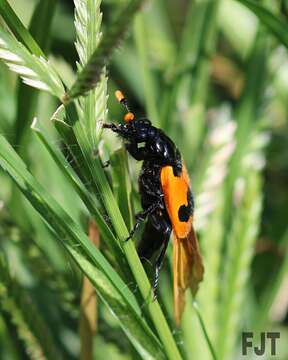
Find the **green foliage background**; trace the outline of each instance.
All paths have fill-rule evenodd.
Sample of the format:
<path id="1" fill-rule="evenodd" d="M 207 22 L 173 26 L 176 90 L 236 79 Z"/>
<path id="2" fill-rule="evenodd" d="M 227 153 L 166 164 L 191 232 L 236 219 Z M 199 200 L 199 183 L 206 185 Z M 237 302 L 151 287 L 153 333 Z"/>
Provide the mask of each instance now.
<path id="1" fill-rule="evenodd" d="M 260 331 L 280 331 L 281 337 L 277 347 L 277 356 L 271 357 L 268 343 L 265 359 L 288 359 L 287 321 L 288 235 L 286 210 L 288 202 L 287 102 L 288 98 L 288 2 L 284 0 L 188 0 L 174 1 L 54 0 L 0 0 L 0 76 L 0 359 L 138 359 L 241 359 L 241 331 L 254 331 L 256 344 Z M 119 139 L 101 128 L 103 121 L 122 121 L 123 111 L 112 94 L 119 88 L 124 92 L 138 115 L 147 117 L 173 139 L 181 151 L 189 172 L 195 197 L 195 226 L 199 235 L 205 268 L 205 278 L 195 300 L 189 293 L 181 327 L 176 329 L 173 318 L 171 246 L 160 278 L 159 301 L 152 302 L 150 289 L 151 263 L 141 266 L 133 241 L 123 243 L 140 207 L 137 181 L 140 165 L 128 156 Z M 97 328 L 95 332 L 79 332 L 79 322 L 84 310 L 80 303 L 83 275 L 89 279 L 97 294 Z M 100 251 L 86 237 L 90 219 L 95 220 L 100 233 Z M 110 159 L 111 166 L 104 169 L 101 164 Z M 134 239 L 137 244 L 142 231 Z M 251 350 L 247 358 L 254 358 Z"/>

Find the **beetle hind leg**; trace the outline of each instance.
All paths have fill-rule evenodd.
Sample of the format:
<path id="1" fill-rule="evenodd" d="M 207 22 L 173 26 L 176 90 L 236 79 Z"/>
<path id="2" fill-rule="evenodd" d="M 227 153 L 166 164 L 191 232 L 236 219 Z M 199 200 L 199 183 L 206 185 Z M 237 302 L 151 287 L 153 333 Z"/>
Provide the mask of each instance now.
<path id="1" fill-rule="evenodd" d="M 166 214 L 162 212 L 155 212 L 150 216 L 145 228 L 142 239 L 139 245 L 138 250 L 138 254 L 142 261 L 149 259 L 156 253 L 158 253 L 155 266 L 153 282 L 152 283 L 152 289 L 154 294 L 153 299 L 155 300 L 157 297 L 157 291 L 160 273 L 161 268 L 163 264 L 172 229 L 171 224 Z"/>
<path id="2" fill-rule="evenodd" d="M 170 225 L 168 228 L 167 226 L 167 231 L 165 235 L 164 234 L 165 238 L 162 247 L 161 251 L 157 258 L 155 268 L 155 273 L 152 287 L 153 289 L 154 296 L 153 297 L 153 301 L 157 299 L 157 291 L 159 280 L 160 275 L 160 271 L 164 261 L 165 255 L 169 241 L 171 230 Z"/>

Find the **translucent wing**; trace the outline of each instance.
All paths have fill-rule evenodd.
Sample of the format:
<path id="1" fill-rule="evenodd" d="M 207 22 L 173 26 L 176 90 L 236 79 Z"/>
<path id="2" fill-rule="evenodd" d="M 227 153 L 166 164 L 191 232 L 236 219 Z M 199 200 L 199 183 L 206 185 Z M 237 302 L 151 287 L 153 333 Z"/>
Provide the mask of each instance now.
<path id="1" fill-rule="evenodd" d="M 174 312 L 177 325 L 181 324 L 180 323 L 185 304 L 185 292 L 187 288 L 191 288 L 193 295 L 195 295 L 198 289 L 198 284 L 202 281 L 203 277 L 204 269 L 201 256 L 199 250 L 198 242 L 193 228 L 192 226 L 188 236 L 184 239 L 178 239 L 174 232 L 173 247 L 173 262 L 174 284 Z"/>

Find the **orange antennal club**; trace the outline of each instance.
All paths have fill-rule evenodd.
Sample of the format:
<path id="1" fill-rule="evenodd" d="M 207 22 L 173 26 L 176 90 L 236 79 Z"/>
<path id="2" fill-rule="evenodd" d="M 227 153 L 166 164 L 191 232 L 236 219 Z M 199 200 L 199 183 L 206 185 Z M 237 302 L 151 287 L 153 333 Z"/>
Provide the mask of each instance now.
<path id="1" fill-rule="evenodd" d="M 125 98 L 124 94 L 119 90 L 118 89 L 115 93 L 115 96 L 117 100 L 121 103 Z"/>
<path id="2" fill-rule="evenodd" d="M 124 119 L 125 122 L 129 122 L 133 120 L 134 120 L 135 116 L 132 112 L 129 112 L 125 114 Z"/>

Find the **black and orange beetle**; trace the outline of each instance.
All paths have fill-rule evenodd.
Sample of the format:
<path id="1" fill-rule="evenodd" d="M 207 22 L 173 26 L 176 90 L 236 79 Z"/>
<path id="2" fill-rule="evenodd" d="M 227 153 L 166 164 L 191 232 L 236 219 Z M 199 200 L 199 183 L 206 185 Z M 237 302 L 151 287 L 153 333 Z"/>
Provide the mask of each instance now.
<path id="1" fill-rule="evenodd" d="M 193 226 L 193 213 L 194 205 L 192 193 L 190 189 L 190 183 L 186 168 L 179 151 L 172 140 L 160 129 L 154 127 L 148 119 L 137 119 L 130 109 L 127 101 L 121 91 L 116 91 L 115 95 L 120 103 L 124 105 L 127 111 L 124 117 L 125 123 L 117 124 L 110 123 L 102 125 L 105 129 L 110 129 L 124 139 L 126 148 L 132 157 L 139 161 L 143 161 L 142 169 L 139 178 L 139 188 L 143 210 L 136 215 L 136 222 L 127 240 L 131 238 L 141 223 L 148 218 L 138 250 L 139 257 L 143 259 L 150 259 L 154 253 L 158 252 L 155 269 L 155 275 L 153 283 L 153 288 L 155 297 L 161 268 L 171 233 L 173 230 L 173 261 L 174 283 L 174 304 L 175 320 L 179 325 L 185 302 L 185 290 L 190 287 L 195 296 L 199 283 L 202 279 L 204 270 L 197 239 Z"/>

